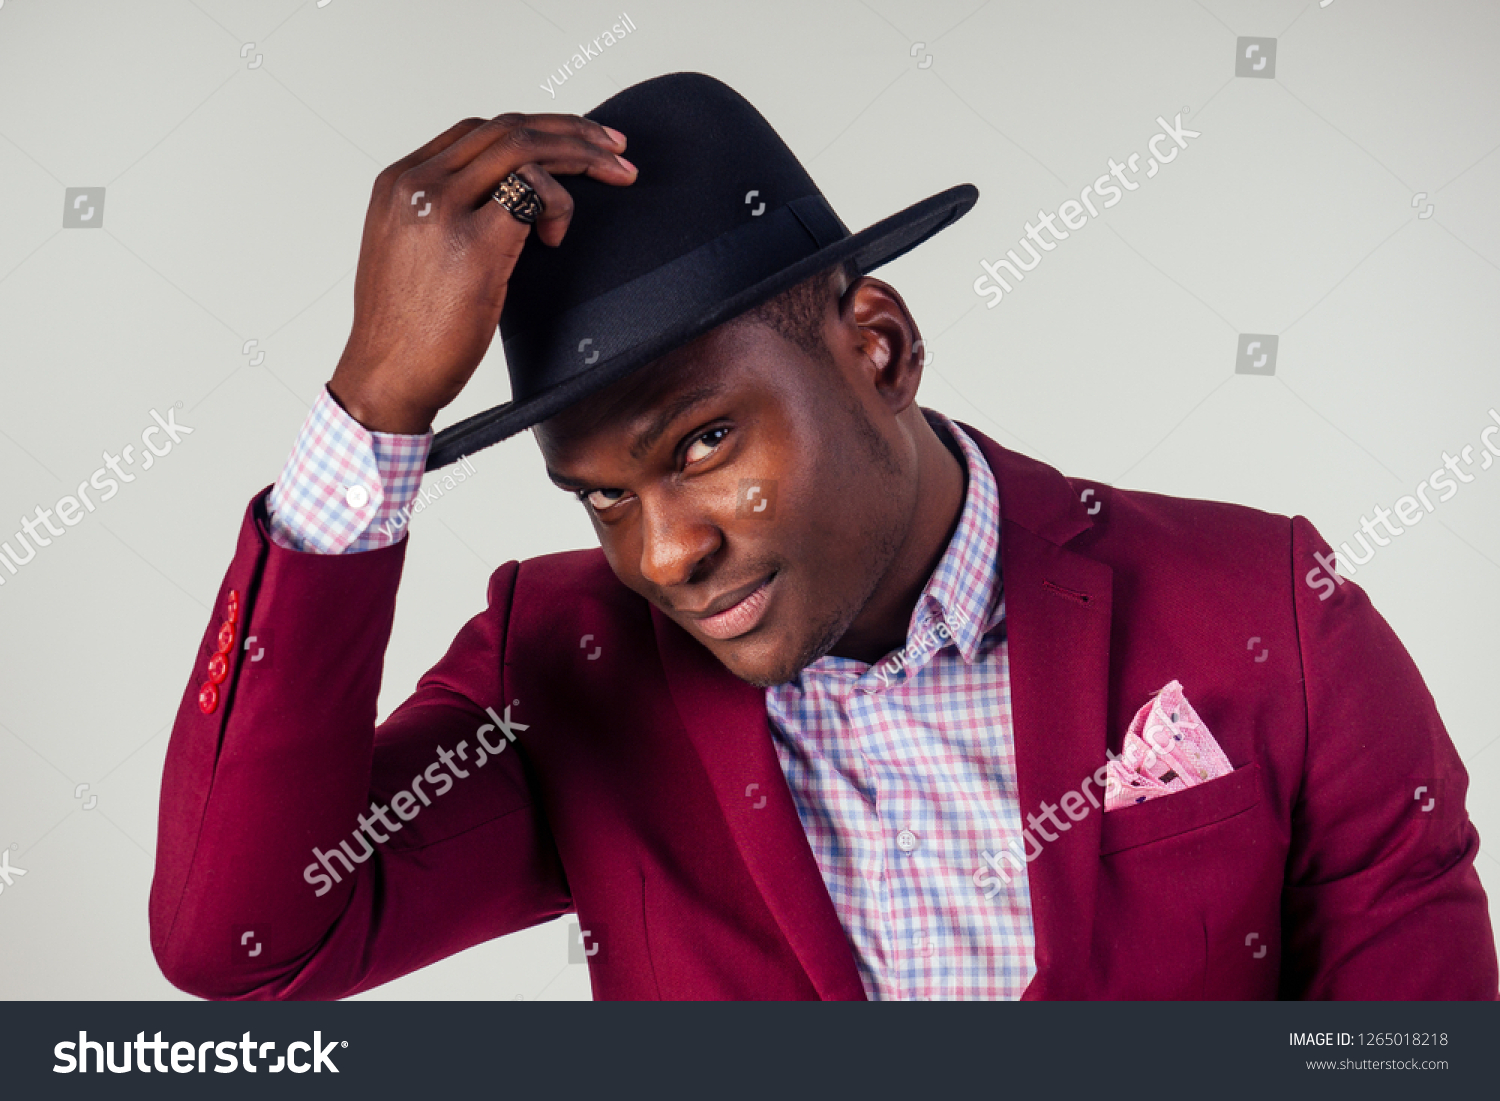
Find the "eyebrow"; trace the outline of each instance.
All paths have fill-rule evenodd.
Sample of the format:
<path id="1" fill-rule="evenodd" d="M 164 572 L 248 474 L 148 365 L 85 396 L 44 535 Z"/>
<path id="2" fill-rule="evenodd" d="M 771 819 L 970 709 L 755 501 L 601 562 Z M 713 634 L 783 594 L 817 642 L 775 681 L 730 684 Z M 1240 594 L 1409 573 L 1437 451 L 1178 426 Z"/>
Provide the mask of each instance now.
<path id="1" fill-rule="evenodd" d="M 721 395 L 726 387 L 721 383 L 708 383 L 683 392 L 668 403 L 636 437 L 630 448 L 631 458 L 638 460 L 657 442 L 662 435 L 677 419 L 699 406 Z M 589 483 L 560 474 L 548 466 L 547 473 L 550 479 L 561 488 L 571 490 L 585 488 Z"/>

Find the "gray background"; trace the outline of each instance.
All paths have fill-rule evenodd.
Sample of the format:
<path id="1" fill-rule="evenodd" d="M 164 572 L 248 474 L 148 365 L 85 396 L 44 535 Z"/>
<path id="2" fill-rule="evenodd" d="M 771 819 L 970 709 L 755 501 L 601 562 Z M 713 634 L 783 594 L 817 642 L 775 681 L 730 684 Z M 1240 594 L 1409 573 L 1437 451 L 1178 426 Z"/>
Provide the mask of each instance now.
<path id="1" fill-rule="evenodd" d="M 147 919 L 160 776 L 170 727 L 248 498 L 273 480 L 348 334 L 361 225 L 375 173 L 464 117 L 513 110 L 582 112 L 635 81 L 684 68 L 709 72 L 740 90 L 779 130 L 853 230 L 959 181 L 977 184 L 982 198 L 964 220 L 878 273 L 906 296 L 933 352 L 920 400 L 1068 473 L 1124 486 L 1306 515 L 1336 544 L 1378 503 L 1387 507 L 1478 436 L 1500 399 L 1500 212 L 1500 9 L 1494 2 L 1055 2 L 575 3 L 228 0 L 4 0 L 0 31 L 0 540 L 39 505 L 50 506 L 169 407 L 195 432 L 0 586 L 0 845 L 26 874 L 0 893 L 0 996 L 11 998 L 178 998 L 150 956 Z M 1478 865 L 1494 900 L 1500 877 L 1496 671 L 1500 666 L 1500 470 L 1488 471 L 1379 553 L 1356 576 L 1416 658 L 1471 775 L 1470 811 L 1487 843 Z M 483 601 L 487 574 L 509 559 L 595 544 L 582 507 L 546 483 L 536 446 L 527 434 L 474 456 L 475 477 L 415 518 L 380 706 L 387 715 Z M 1060 245 L 993 310 L 972 289 L 980 263 L 1016 246 L 1026 220 L 1055 209 L 1180 112 L 1199 133 L 1173 163 Z M 472 949 L 365 997 L 588 998 L 586 967 L 568 962 L 566 919 Z M 625 10 L 638 30 L 593 59 L 551 99 L 540 85 Z M 509 397 L 499 342 L 442 425 Z M 1273 376 L 1235 373 L 1240 333 L 1280 337 Z M 66 189 L 106 190 L 101 230 L 63 228 Z M 1276 39 L 1275 78 L 1235 76 L 1238 37 Z"/>

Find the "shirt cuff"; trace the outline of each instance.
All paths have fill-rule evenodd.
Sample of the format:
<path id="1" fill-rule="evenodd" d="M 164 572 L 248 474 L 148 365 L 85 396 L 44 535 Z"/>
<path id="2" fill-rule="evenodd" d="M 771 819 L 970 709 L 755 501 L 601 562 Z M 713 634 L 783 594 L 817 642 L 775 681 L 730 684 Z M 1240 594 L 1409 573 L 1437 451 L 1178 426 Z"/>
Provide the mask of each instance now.
<path id="1" fill-rule="evenodd" d="M 418 493 L 434 434 L 410 435 L 373 432 L 358 423 L 333 398 L 325 385 L 312 407 L 267 503 L 272 541 L 287 549 L 324 554 L 356 553 L 390 545 L 404 537 L 411 504 Z"/>

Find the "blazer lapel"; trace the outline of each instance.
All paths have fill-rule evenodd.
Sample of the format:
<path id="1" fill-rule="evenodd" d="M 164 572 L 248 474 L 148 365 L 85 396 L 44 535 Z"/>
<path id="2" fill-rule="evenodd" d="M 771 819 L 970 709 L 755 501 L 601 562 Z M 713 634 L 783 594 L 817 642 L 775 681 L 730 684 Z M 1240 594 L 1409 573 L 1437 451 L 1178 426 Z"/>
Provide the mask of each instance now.
<path id="1" fill-rule="evenodd" d="M 807 840 L 771 740 L 764 691 L 735 677 L 701 644 L 652 605 L 650 609 L 671 695 L 688 733 L 706 769 L 727 822 L 752 877 L 819 995 L 825 1000 L 865 1000 L 865 994 L 853 954 Z"/>
<path id="2" fill-rule="evenodd" d="M 1087 997 L 1104 795 L 1092 782 L 1093 773 L 1106 761 L 1112 569 L 1062 546 L 1095 524 L 1072 486 L 1056 470 L 1002 448 L 970 426 L 957 422 L 980 446 L 995 473 L 1002 503 L 1001 564 L 1004 577 L 1014 737 L 1023 825 L 1034 815 L 1041 827 L 1025 826 L 1035 841 L 1025 851 L 1036 854 L 1027 866 L 1036 941 L 1036 975 L 1023 996 L 1028 999 L 1079 999 Z M 1057 809 L 1068 792 L 1078 793 L 1067 803 L 1079 821 Z M 1066 827 L 1059 830 L 1047 816 L 1048 809 Z"/>
<path id="3" fill-rule="evenodd" d="M 1102 792 L 1085 784 L 1106 759 L 1112 570 L 1062 546 L 1095 523 L 1063 475 L 1050 467 L 1007 450 L 965 423 L 955 422 L 978 443 L 996 476 L 1001 499 L 1002 547 L 1014 732 L 1022 816 L 1035 815 L 1053 841 L 1027 826 L 1042 849 L 1027 866 L 1036 941 L 1036 974 L 1024 998 L 1078 999 L 1086 997 L 1103 811 L 1090 802 L 1068 801 L 1079 821 L 1056 809 L 1069 791 L 1102 802 Z M 656 638 L 675 705 L 710 779 L 747 868 L 821 998 L 864 1000 L 864 992 L 853 955 L 795 809 L 770 737 L 764 691 L 738 679 L 679 626 L 651 606 Z M 1066 829 L 1058 830 L 1043 813 L 1048 806 Z"/>

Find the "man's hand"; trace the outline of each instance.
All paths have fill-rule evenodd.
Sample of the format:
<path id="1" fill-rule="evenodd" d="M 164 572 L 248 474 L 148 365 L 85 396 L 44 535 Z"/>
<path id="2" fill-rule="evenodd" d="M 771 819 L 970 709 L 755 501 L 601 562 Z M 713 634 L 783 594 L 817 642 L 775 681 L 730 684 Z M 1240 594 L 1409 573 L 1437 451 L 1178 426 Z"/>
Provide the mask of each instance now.
<path id="1" fill-rule="evenodd" d="M 625 148 L 625 136 L 577 115 L 508 113 L 489 120 L 467 119 L 385 170 L 376 179 L 364 228 L 356 278 L 353 329 L 328 389 L 352 417 L 370 430 L 417 435 L 429 430 L 437 412 L 455 398 L 472 375 L 496 333 L 510 276 L 531 229 L 490 198 L 492 191 L 513 171 L 535 188 L 545 210 L 534 223 L 540 240 L 553 248 L 562 241 L 573 211 L 573 200 L 553 175 L 585 173 L 602 182 L 623 185 L 634 181 L 637 169 L 616 154 Z"/>

